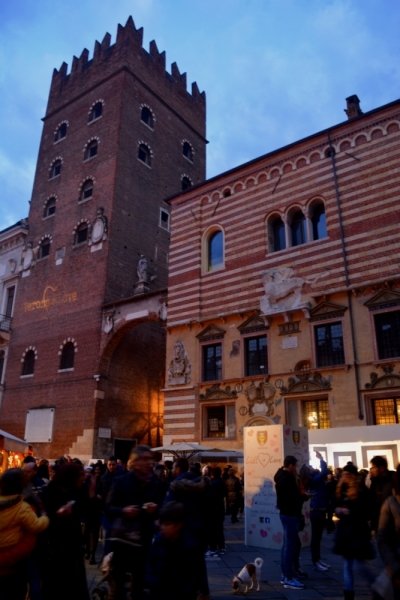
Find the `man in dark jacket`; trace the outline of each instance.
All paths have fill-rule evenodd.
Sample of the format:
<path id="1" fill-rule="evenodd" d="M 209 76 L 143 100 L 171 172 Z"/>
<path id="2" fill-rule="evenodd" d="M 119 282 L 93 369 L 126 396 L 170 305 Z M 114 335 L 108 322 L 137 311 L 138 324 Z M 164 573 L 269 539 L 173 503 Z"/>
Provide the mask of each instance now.
<path id="1" fill-rule="evenodd" d="M 130 573 L 132 577 L 132 600 L 142 600 L 145 581 L 145 567 L 154 531 L 154 522 L 162 501 L 160 481 L 153 473 L 153 456 L 148 446 L 139 445 L 129 459 L 132 461 L 132 470 L 121 476 L 116 478 L 109 494 L 107 502 L 107 512 L 113 523 L 111 530 L 112 549 L 114 553 L 112 563 L 116 586 L 115 600 L 125 599 L 126 593 L 124 586 L 126 572 Z"/>
<path id="2" fill-rule="evenodd" d="M 238 515 L 242 493 L 242 488 L 239 479 L 235 476 L 235 472 L 232 467 L 228 472 L 228 477 L 225 482 L 227 493 L 227 513 L 231 515 L 231 522 L 235 523 L 239 521 L 237 514 Z"/>
<path id="3" fill-rule="evenodd" d="M 281 564 L 282 572 L 284 577 L 283 582 L 284 587 L 290 589 L 303 589 L 305 586 L 295 578 L 294 561 L 298 541 L 299 521 L 303 503 L 305 499 L 302 495 L 296 480 L 297 474 L 297 459 L 291 455 L 285 457 L 283 466 L 276 473 L 274 479 L 276 487 L 277 499 L 277 506 L 280 512 L 280 517 L 283 528 L 284 535 L 281 559 Z"/>
<path id="4" fill-rule="evenodd" d="M 108 540 L 110 528 L 110 521 L 106 512 L 106 501 L 116 476 L 117 476 L 117 460 L 115 456 L 110 456 L 107 462 L 107 468 L 104 474 L 100 478 L 98 485 L 98 489 L 96 490 L 101 499 L 102 513 L 102 517 L 101 522 L 103 530 L 103 534 L 105 539 L 104 550 L 104 555 L 107 555 L 111 550 L 111 546 L 109 540 Z"/>
<path id="5" fill-rule="evenodd" d="M 388 466 L 387 459 L 382 456 L 374 456 L 369 463 L 371 464 L 369 475 L 371 480 L 371 484 L 370 488 L 372 500 L 372 510 L 371 527 L 373 531 L 377 531 L 378 527 L 380 512 L 383 503 L 392 493 L 394 472 L 388 470 Z"/>

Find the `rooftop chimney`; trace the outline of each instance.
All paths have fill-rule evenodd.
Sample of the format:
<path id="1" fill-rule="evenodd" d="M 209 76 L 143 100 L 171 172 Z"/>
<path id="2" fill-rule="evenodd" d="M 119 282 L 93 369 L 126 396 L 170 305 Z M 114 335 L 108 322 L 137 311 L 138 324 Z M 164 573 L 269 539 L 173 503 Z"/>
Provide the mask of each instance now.
<path id="1" fill-rule="evenodd" d="M 347 108 L 348 109 L 343 109 L 346 113 L 349 120 L 358 117 L 363 114 L 363 113 L 360 107 L 360 101 L 357 95 L 353 95 L 346 98 Z"/>

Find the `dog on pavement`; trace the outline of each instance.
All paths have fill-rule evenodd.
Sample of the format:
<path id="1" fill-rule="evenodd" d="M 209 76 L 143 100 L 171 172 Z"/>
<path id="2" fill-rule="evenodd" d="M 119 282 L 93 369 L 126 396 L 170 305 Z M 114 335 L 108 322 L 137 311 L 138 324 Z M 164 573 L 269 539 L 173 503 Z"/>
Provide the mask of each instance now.
<path id="1" fill-rule="evenodd" d="M 238 575 L 233 578 L 232 585 L 235 593 L 241 592 L 245 594 L 248 590 L 253 588 L 255 583 L 257 583 L 257 588 L 256 592 L 260 590 L 261 574 L 261 570 L 263 563 L 263 559 L 257 557 L 253 563 L 249 563 L 245 565 Z"/>

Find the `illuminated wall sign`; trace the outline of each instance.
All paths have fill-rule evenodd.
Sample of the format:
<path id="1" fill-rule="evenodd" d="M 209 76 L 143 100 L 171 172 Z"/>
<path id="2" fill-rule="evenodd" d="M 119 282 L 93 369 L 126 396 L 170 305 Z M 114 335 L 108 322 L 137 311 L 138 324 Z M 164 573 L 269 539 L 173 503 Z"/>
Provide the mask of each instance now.
<path id="1" fill-rule="evenodd" d="M 36 310 L 45 309 L 47 310 L 53 306 L 67 303 L 71 303 L 76 301 L 78 297 L 77 292 L 67 293 L 60 287 L 55 288 L 51 286 L 47 286 L 43 293 L 42 299 L 31 302 L 24 302 L 24 311 L 28 312 Z"/>

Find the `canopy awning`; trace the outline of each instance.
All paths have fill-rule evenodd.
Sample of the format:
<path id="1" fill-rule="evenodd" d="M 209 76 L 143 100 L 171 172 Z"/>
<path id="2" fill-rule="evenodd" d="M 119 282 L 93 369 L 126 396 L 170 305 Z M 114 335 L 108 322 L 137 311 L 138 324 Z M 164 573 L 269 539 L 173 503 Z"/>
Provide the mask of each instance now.
<path id="1" fill-rule="evenodd" d="M 186 458 L 188 459 L 197 454 L 200 454 L 208 456 L 219 457 L 227 456 L 232 457 L 243 457 L 243 452 L 237 450 L 233 450 L 202 445 L 194 443 L 180 442 L 154 448 L 151 450 L 170 454 L 178 458 Z"/>
<path id="2" fill-rule="evenodd" d="M 23 454 L 27 452 L 28 446 L 27 442 L 0 429 L 0 450 L 5 450 L 9 452 L 18 452 Z"/>

